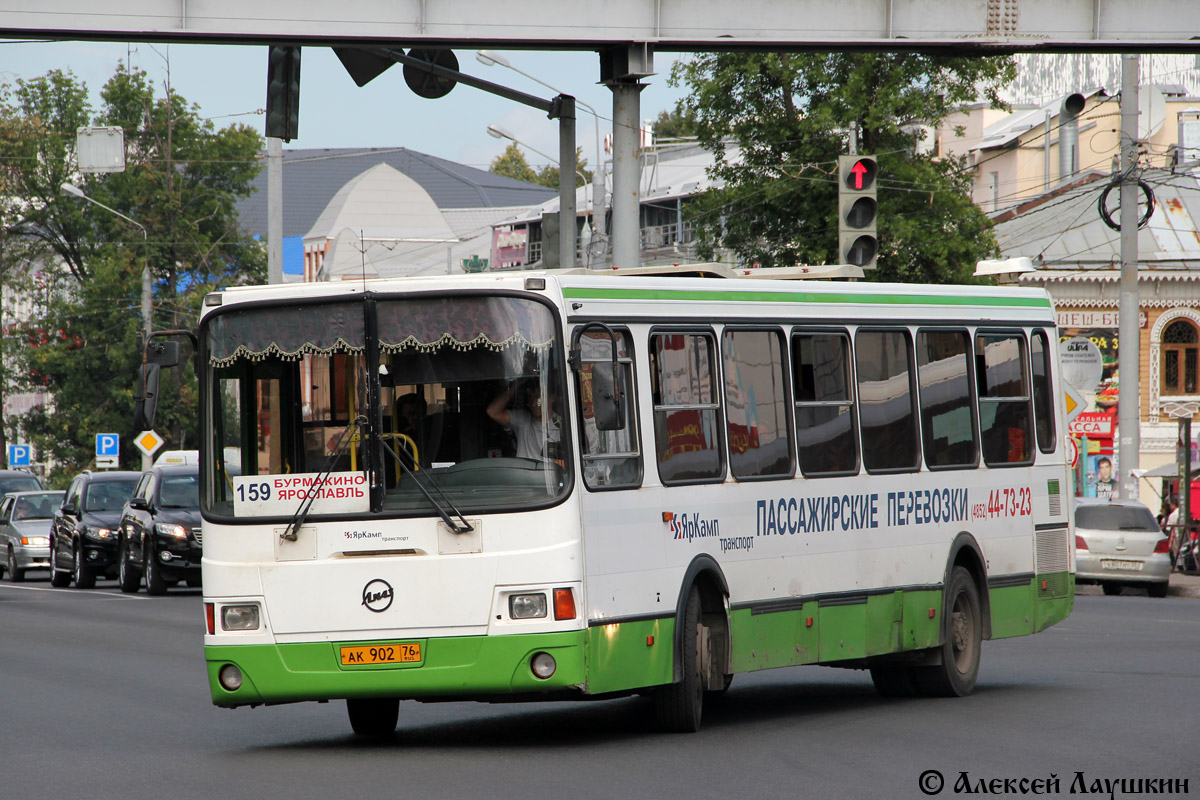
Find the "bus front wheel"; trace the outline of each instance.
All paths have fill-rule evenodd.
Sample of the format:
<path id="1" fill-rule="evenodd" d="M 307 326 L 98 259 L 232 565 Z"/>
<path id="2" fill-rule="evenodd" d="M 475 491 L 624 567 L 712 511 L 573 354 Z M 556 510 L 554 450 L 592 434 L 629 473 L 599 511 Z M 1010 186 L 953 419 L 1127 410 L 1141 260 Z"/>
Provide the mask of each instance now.
<path id="1" fill-rule="evenodd" d="M 678 682 L 659 687 L 654 694 L 656 719 L 660 730 L 672 732 L 696 732 L 700 726 L 704 692 L 703 665 L 700 645 L 703 635 L 701 620 L 701 605 L 699 589 L 693 586 L 689 593 L 682 621 L 683 631 L 679 655 L 683 678 Z"/>
<path id="2" fill-rule="evenodd" d="M 352 729 L 356 735 L 375 737 L 389 736 L 394 733 L 398 718 L 399 702 L 398 698 L 386 698 L 358 699 L 352 698 L 346 700 L 348 714 Z"/>
<path id="3" fill-rule="evenodd" d="M 973 691 L 979 671 L 983 624 L 979 592 L 971 573 L 963 566 L 954 566 L 945 592 L 942 643 L 940 647 L 941 664 L 916 668 L 916 679 L 923 693 L 930 696 L 953 697 L 967 696 Z"/>

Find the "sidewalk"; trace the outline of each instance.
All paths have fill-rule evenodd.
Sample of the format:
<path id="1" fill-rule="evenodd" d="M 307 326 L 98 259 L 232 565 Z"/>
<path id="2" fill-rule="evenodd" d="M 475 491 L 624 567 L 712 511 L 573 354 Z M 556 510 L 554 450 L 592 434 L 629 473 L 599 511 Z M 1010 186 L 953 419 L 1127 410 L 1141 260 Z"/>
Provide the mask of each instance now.
<path id="1" fill-rule="evenodd" d="M 1200 599 L 1200 575 L 1188 575 L 1178 572 L 1172 572 L 1169 581 L 1168 597 L 1178 597 Z M 1085 595 L 1102 594 L 1102 588 L 1094 583 L 1085 585 L 1076 585 L 1076 595 Z M 1127 591 L 1132 594 L 1145 594 L 1145 590 L 1131 589 Z"/>

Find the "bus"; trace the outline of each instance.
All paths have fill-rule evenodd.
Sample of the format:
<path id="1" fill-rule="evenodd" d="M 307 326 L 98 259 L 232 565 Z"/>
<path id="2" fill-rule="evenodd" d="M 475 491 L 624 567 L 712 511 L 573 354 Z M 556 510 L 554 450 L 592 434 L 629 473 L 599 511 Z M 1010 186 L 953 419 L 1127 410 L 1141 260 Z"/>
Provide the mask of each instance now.
<path id="1" fill-rule="evenodd" d="M 664 731 L 697 731 L 706 694 L 725 691 L 736 673 L 801 664 L 863 669 L 883 696 L 966 696 L 978 678 L 982 641 L 1036 633 L 1067 617 L 1074 606 L 1073 538 L 1054 307 L 1047 293 L 1035 289 L 730 278 L 615 271 L 521 272 L 241 287 L 207 295 L 194 339 L 200 384 L 204 645 L 212 702 L 224 708 L 344 699 L 353 731 L 372 737 L 395 732 L 401 699 L 504 701 L 652 696 L 655 720 Z M 158 371 L 179 361 L 154 334 L 143 376 L 142 424 L 152 424 Z"/>

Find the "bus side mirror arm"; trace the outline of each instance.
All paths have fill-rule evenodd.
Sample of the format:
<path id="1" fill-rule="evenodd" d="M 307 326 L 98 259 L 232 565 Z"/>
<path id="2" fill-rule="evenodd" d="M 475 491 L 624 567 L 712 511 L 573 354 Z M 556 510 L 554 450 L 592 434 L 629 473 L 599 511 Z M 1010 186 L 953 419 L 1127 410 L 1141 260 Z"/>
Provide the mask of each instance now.
<path id="1" fill-rule="evenodd" d="M 593 361 L 591 374 L 592 380 L 592 407 L 597 429 L 603 431 L 621 430 L 625 427 L 620 387 L 617 339 L 616 333 L 606 324 L 598 322 L 589 322 L 576 329 L 573 335 L 568 364 L 578 373 L 582 370 L 581 338 L 590 329 L 598 329 L 604 331 L 609 338 L 611 349 L 611 362 L 607 364 Z"/>
<path id="2" fill-rule="evenodd" d="M 187 337 L 192 345 L 193 352 L 197 352 L 197 339 L 195 334 L 187 330 L 168 330 L 151 333 L 143 350 L 143 361 L 140 367 L 134 400 L 134 429 L 140 431 L 152 430 L 156 415 L 161 369 L 177 367 L 180 361 L 180 350 L 178 341 L 153 341 L 157 337 Z M 194 366 L 198 375 L 199 365 L 195 361 Z"/>

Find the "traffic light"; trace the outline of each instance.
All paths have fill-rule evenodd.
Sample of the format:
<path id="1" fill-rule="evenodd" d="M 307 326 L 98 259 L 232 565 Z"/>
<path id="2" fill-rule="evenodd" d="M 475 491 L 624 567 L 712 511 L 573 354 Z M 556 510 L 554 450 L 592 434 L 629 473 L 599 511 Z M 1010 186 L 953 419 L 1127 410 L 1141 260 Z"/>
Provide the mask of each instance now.
<path id="1" fill-rule="evenodd" d="M 876 222 L 878 211 L 876 196 L 876 181 L 878 166 L 874 156 L 839 156 L 838 163 L 839 193 L 838 197 L 839 215 L 838 220 L 839 262 L 861 267 L 865 270 L 875 269 L 878 251 L 878 240 L 876 232 Z"/>
<path id="2" fill-rule="evenodd" d="M 265 136 L 273 138 L 279 138 L 289 142 L 298 136 L 298 118 L 300 83 L 300 67 L 301 47 L 289 47 L 271 46 L 269 54 L 268 85 L 266 108 Z"/>

